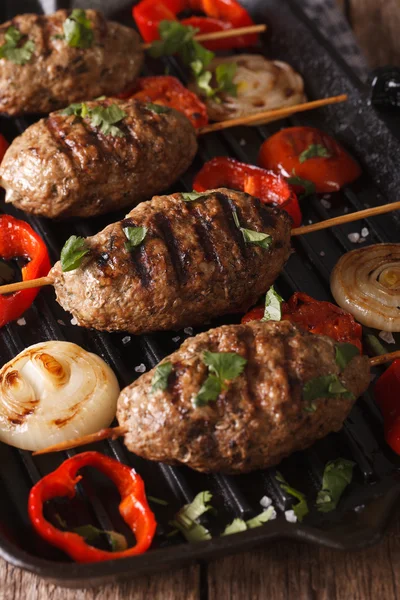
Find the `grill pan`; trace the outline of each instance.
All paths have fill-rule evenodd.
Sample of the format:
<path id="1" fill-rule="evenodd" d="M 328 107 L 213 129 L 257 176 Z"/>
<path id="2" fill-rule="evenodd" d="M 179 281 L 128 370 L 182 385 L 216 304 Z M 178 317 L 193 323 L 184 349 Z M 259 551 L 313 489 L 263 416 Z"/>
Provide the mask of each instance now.
<path id="1" fill-rule="evenodd" d="M 152 505 L 159 527 L 152 549 L 142 556 L 88 565 L 72 563 L 63 553 L 49 546 L 34 533 L 27 516 L 27 499 L 30 488 L 38 479 L 58 466 L 72 451 L 32 458 L 31 454 L 0 443 L 0 555 L 12 564 L 35 573 L 58 585 L 79 588 L 106 584 L 153 572 L 256 547 L 280 538 L 290 538 L 341 549 L 361 548 L 379 541 L 391 516 L 400 493 L 399 459 L 384 442 L 381 415 L 368 391 L 355 405 L 342 430 L 318 442 L 312 448 L 285 459 L 278 468 L 291 484 L 306 493 L 310 508 L 320 487 L 325 462 L 341 456 L 356 461 L 353 480 L 335 511 L 323 515 L 312 509 L 304 524 L 286 522 L 282 511 L 291 507 L 291 499 L 277 486 L 275 468 L 237 477 L 199 474 L 184 468 L 176 468 L 146 461 L 128 452 L 121 441 L 106 441 L 91 447 L 134 467 L 143 476 L 148 494 L 167 500 L 168 506 Z M 349 102 L 256 128 L 238 128 L 201 138 L 198 155 L 190 169 L 170 191 L 191 191 L 193 177 L 205 161 L 216 155 L 228 155 L 254 164 L 261 141 L 279 128 L 296 124 L 307 124 L 325 129 L 342 142 L 361 163 L 364 173 L 358 182 L 330 197 L 331 209 L 327 210 L 316 197 L 309 199 L 302 205 L 304 224 L 395 200 L 400 184 L 399 160 L 400 156 L 399 129 L 382 119 L 368 104 L 368 91 L 292 0 L 255 0 L 245 3 L 257 21 L 268 23 L 268 30 L 260 53 L 289 62 L 304 78 L 309 99 L 344 93 L 349 93 Z M 148 370 L 191 334 L 190 330 L 137 337 L 84 330 L 71 324 L 71 317 L 55 301 L 53 289 L 41 290 L 34 304 L 24 316 L 27 325 L 9 324 L 1 330 L 0 359 L 2 365 L 28 345 L 49 339 L 68 340 L 102 356 L 117 373 L 122 387 L 138 376 L 133 368 L 143 362 Z M 331 300 L 328 275 L 342 253 L 357 247 L 346 236 L 366 226 L 370 232 L 365 243 L 398 242 L 399 215 L 391 214 L 293 239 L 295 251 L 277 282 L 278 291 L 287 299 L 297 289 L 321 300 Z M 71 504 L 57 507 L 71 526 L 90 522 L 106 529 L 123 529 L 117 510 L 118 499 L 112 486 L 97 473 L 89 471 Z M 215 538 L 191 545 L 179 536 L 167 538 L 168 522 L 183 504 L 192 500 L 197 492 L 208 489 L 213 493 L 217 513 L 205 522 Z M 27 215 L 2 202 L 2 209 L 29 222 L 45 240 L 53 262 L 58 258 L 64 241 L 72 234 L 87 236 L 99 231 L 108 223 L 122 217 L 122 213 L 82 220 L 59 223 Z M 261 527 L 232 536 L 218 537 L 222 530 L 236 517 L 250 518 L 261 512 L 259 501 L 263 495 L 271 496 L 279 517 Z M 35 2 L 9 1 L 0 3 L 1 23 L 21 11 L 40 11 Z M 0 129 L 10 141 L 36 119 L 0 118 Z M 172 73 L 183 79 L 184 75 L 175 59 L 146 61 L 147 74 L 162 74 L 167 63 Z M 126 24 L 133 24 L 129 11 L 112 16 Z M 212 326 L 240 319 L 229 317 L 213 322 Z"/>

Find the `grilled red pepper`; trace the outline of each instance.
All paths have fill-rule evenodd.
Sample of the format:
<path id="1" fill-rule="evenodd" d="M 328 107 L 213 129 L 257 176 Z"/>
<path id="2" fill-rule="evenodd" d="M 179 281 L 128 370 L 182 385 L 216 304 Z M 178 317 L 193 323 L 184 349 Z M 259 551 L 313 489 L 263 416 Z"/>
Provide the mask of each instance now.
<path id="1" fill-rule="evenodd" d="M 186 9 L 191 9 L 206 13 L 206 17 L 199 16 L 190 17 L 181 21 L 182 25 L 196 27 L 200 33 L 207 33 L 226 29 L 250 26 L 254 23 L 247 11 L 235 0 L 163 0 L 159 1 L 151 0 L 143 0 L 133 7 L 133 16 L 143 38 L 147 43 L 159 39 L 159 23 L 163 20 L 178 20 L 176 15 Z M 237 36 L 217 41 L 205 42 L 204 46 L 211 50 L 228 50 L 234 48 L 244 47 L 256 44 L 258 40 L 258 34 L 250 34 L 242 36 Z"/>
<path id="2" fill-rule="evenodd" d="M 384 420 L 384 428 L 386 441 L 393 451 L 400 455 L 400 359 L 396 359 L 380 377 L 375 385 L 374 392 L 376 401 L 382 412 Z"/>
<path id="3" fill-rule="evenodd" d="M 3 157 L 9 145 L 5 138 L 0 133 L 0 164 L 1 162 Z"/>
<path id="4" fill-rule="evenodd" d="M 270 169 L 286 177 L 299 177 L 314 183 L 316 193 L 327 193 L 337 191 L 345 185 L 350 183 L 359 177 L 361 173 L 360 166 L 347 152 L 343 147 L 330 136 L 324 132 L 312 127 L 292 127 L 278 132 L 266 140 L 261 147 L 258 161 L 259 165 L 266 169 Z M 302 188 L 295 188 L 297 192 Z"/>
<path id="5" fill-rule="evenodd" d="M 282 303 L 282 320 L 288 320 L 300 326 L 311 333 L 326 335 L 340 342 L 352 343 L 362 352 L 361 338 L 362 334 L 362 327 L 354 320 L 353 316 L 335 305 L 325 301 L 318 301 L 304 293 L 296 292 L 291 297 L 288 302 Z M 263 317 L 264 311 L 264 307 L 256 307 L 243 317 L 242 324 L 252 320 L 259 320 Z"/>
<path id="6" fill-rule="evenodd" d="M 78 562 L 96 562 L 127 557 L 144 553 L 151 545 L 156 529 L 156 522 L 153 514 L 148 505 L 142 478 L 131 468 L 98 452 L 91 451 L 79 454 L 65 461 L 54 471 L 40 480 L 31 490 L 28 503 L 28 510 L 30 519 L 37 533 L 49 543 L 61 549 Z M 74 497 L 76 493 L 75 486 L 83 477 L 76 472 L 86 466 L 95 467 L 112 480 L 117 487 L 121 497 L 119 511 L 124 520 L 135 534 L 136 540 L 136 545 L 124 551 L 110 552 L 101 550 L 87 544 L 83 538 L 76 533 L 61 530 L 55 527 L 44 518 L 43 511 L 43 503 L 55 497 Z"/>
<path id="7" fill-rule="evenodd" d="M 138 78 L 129 90 L 118 96 L 124 98 L 133 97 L 144 102 L 155 103 L 171 107 L 185 114 L 196 129 L 208 124 L 207 110 L 205 105 L 198 97 L 198 96 L 189 90 L 176 78 L 172 76 L 151 76 Z"/>
<path id="8" fill-rule="evenodd" d="M 6 260 L 12 260 L 13 258 L 22 257 L 27 258 L 29 261 L 21 270 L 23 280 L 29 280 L 48 275 L 50 268 L 50 261 L 47 249 L 43 241 L 37 233 L 25 222 L 8 215 L 4 215 L 0 217 L 0 257 Z M 37 289 L 20 290 L 15 293 L 5 296 L 0 295 L 0 326 L 18 318 L 28 309 L 34 300 L 39 290 Z"/>
<path id="9" fill-rule="evenodd" d="M 263 203 L 276 205 L 287 212 L 292 218 L 294 227 L 299 227 L 302 219 L 297 197 L 283 178 L 269 171 L 226 157 L 216 157 L 207 162 L 199 172 L 194 180 L 193 189 L 199 192 L 220 187 L 226 187 L 240 190 L 260 198 Z"/>

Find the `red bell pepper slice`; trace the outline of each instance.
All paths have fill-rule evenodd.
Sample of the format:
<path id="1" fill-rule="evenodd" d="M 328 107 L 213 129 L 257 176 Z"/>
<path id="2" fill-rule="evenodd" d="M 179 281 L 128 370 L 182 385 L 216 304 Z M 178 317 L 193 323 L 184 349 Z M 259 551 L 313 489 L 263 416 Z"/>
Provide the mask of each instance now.
<path id="1" fill-rule="evenodd" d="M 194 16 L 181 20 L 182 25 L 194 27 L 199 30 L 197 35 L 211 33 L 235 28 L 232 23 L 219 19 L 211 17 Z M 248 35 L 242 35 L 234 36 L 217 40 L 203 41 L 200 43 L 209 50 L 214 51 L 225 50 L 229 50 L 233 48 L 244 48 L 256 44 L 258 40 L 258 34 L 252 34 Z"/>
<path id="2" fill-rule="evenodd" d="M 252 165 L 240 162 L 234 159 L 225 157 L 216 157 L 207 162 L 199 172 L 194 180 L 193 189 L 199 192 L 220 187 L 226 187 L 243 191 L 259 198 L 263 203 L 276 205 L 287 212 L 292 218 L 294 227 L 298 227 L 301 223 L 301 214 L 297 197 L 283 178 L 271 172 Z"/>
<path id="3" fill-rule="evenodd" d="M 36 234 L 29 224 L 25 222 L 8 215 L 0 216 L 0 257 L 7 261 L 17 257 L 25 257 L 30 260 L 21 270 L 23 281 L 39 278 L 47 275 L 50 269 L 50 261 L 47 249 L 45 244 L 38 234 Z M 39 289 L 26 289 L 6 296 L 0 295 L 0 327 L 11 321 L 20 317 L 30 306 L 38 293 Z"/>
<path id="4" fill-rule="evenodd" d="M 379 378 L 376 383 L 374 389 L 375 399 L 382 412 L 384 423 L 384 429 L 386 441 L 393 451 L 400 455 L 400 358 L 393 362 Z"/>
<path id="5" fill-rule="evenodd" d="M 77 562 L 96 562 L 132 556 L 143 553 L 150 547 L 156 531 L 156 523 L 154 515 L 148 505 L 145 493 L 144 483 L 141 477 L 131 468 L 98 452 L 90 451 L 76 455 L 64 461 L 56 470 L 41 479 L 31 490 L 28 503 L 28 509 L 29 517 L 37 533 L 49 543 L 61 549 Z M 77 475 L 78 470 L 86 466 L 91 466 L 96 468 L 111 479 L 115 484 L 121 496 L 119 511 L 124 520 L 136 536 L 136 544 L 127 550 L 112 552 L 101 550 L 89 545 L 81 536 L 74 532 L 62 531 L 54 526 L 45 519 L 43 513 L 43 503 L 55 497 L 74 497 L 76 493 L 75 486 L 82 479 L 82 475 Z"/>
<path id="6" fill-rule="evenodd" d="M 349 184 L 360 176 L 361 170 L 358 164 L 336 140 L 326 133 L 312 127 L 291 127 L 278 132 L 266 140 L 261 147 L 258 160 L 259 165 L 266 169 L 270 169 L 279 174 L 288 177 L 296 176 L 314 183 L 316 193 L 327 193 L 337 191 L 345 185 Z M 302 189 L 295 187 L 296 191 Z"/>
<path id="7" fill-rule="evenodd" d="M 150 76 L 148 77 L 142 77 L 136 80 L 131 88 L 118 96 L 124 98 L 133 97 L 141 101 L 146 102 L 155 103 L 171 107 L 185 114 L 195 128 L 198 128 L 207 125 L 208 121 L 207 110 L 205 105 L 198 97 L 198 96 L 189 90 L 176 78 L 172 76 Z"/>
<path id="8" fill-rule="evenodd" d="M 1 162 L 3 157 L 9 145 L 6 139 L 0 133 L 0 164 Z"/>
<path id="9" fill-rule="evenodd" d="M 164 20 L 177 20 L 176 15 L 177 11 L 170 9 L 165 0 L 157 2 L 153 0 L 143 0 L 135 5 L 132 10 L 133 17 L 136 23 L 141 35 L 145 42 L 151 42 L 160 38 L 159 33 L 159 23 Z"/>
<path id="10" fill-rule="evenodd" d="M 288 302 L 282 303 L 282 320 L 288 320 L 298 325 L 311 333 L 326 335 L 339 342 L 350 343 L 358 348 L 362 353 L 361 335 L 362 337 L 362 328 L 360 324 L 356 323 L 352 315 L 333 304 L 325 301 L 318 301 L 304 293 L 296 292 L 291 297 Z M 264 307 L 256 307 L 243 317 L 242 324 L 252 320 L 259 320 L 263 317 L 264 311 Z"/>

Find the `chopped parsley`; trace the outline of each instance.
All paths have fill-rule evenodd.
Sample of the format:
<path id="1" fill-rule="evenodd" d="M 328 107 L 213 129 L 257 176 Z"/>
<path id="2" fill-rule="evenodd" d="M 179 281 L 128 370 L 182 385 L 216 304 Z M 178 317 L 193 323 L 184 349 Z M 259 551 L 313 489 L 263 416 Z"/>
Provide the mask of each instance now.
<path id="1" fill-rule="evenodd" d="M 25 65 L 31 58 L 35 49 L 35 45 L 33 41 L 28 39 L 23 45 L 19 45 L 21 41 L 25 36 L 16 28 L 14 26 L 10 26 L 5 33 L 5 42 L 0 48 L 0 59 L 3 58 L 19 65 Z"/>
<path id="2" fill-rule="evenodd" d="M 115 137 L 124 137 L 125 135 L 122 130 L 115 125 L 123 120 L 127 115 L 117 104 L 112 104 L 106 107 L 102 106 L 90 107 L 85 103 L 73 103 L 65 109 L 61 111 L 61 114 L 69 116 L 70 115 L 74 115 L 80 118 L 89 118 L 91 121 L 93 126 L 98 127 L 104 135 L 111 135 Z"/>
<path id="3" fill-rule="evenodd" d="M 282 315 L 281 308 L 281 304 L 284 300 L 275 290 L 272 285 L 266 294 L 265 301 L 265 308 L 264 315 L 262 319 L 263 322 L 271 320 L 280 321 Z"/>
<path id="4" fill-rule="evenodd" d="M 65 272 L 71 271 L 79 267 L 84 257 L 88 254 L 89 250 L 87 246 L 84 238 L 73 235 L 66 241 L 61 251 L 61 263 L 62 271 Z"/>
<path id="5" fill-rule="evenodd" d="M 239 218 L 238 218 L 236 210 L 233 210 L 232 213 L 233 219 L 237 227 L 241 232 L 243 236 L 245 243 L 257 245 L 265 249 L 269 248 L 272 242 L 272 237 L 271 235 L 244 228 L 240 226 Z"/>
<path id="6" fill-rule="evenodd" d="M 320 144 L 310 144 L 299 156 L 299 162 L 302 163 L 312 158 L 320 157 L 323 158 L 327 158 L 331 157 L 331 153 L 329 151 L 324 145 Z"/>
<path id="7" fill-rule="evenodd" d="M 148 502 L 149 501 L 153 503 L 156 504 L 163 506 L 168 506 L 168 502 L 164 500 L 153 496 L 147 495 Z"/>
<path id="8" fill-rule="evenodd" d="M 191 191 L 193 192 L 188 192 L 180 194 L 185 202 L 189 202 L 197 200 L 200 198 L 207 197 L 209 194 L 209 192 L 201 192 Z"/>
<path id="9" fill-rule="evenodd" d="M 160 114 L 170 112 L 170 108 L 166 106 L 160 104 L 152 103 L 145 103 L 145 107 L 149 110 L 155 113 Z"/>
<path id="10" fill-rule="evenodd" d="M 290 486 L 281 473 L 277 471 L 276 478 L 279 483 L 281 488 L 288 494 L 300 501 L 292 507 L 297 519 L 301 522 L 306 515 L 307 515 L 309 511 L 307 501 L 305 495 L 301 492 Z"/>
<path id="11" fill-rule="evenodd" d="M 267 522 L 276 518 L 276 512 L 273 506 L 270 506 L 264 511 L 255 517 L 247 521 L 245 521 L 239 518 L 234 519 L 231 524 L 227 526 L 222 534 L 222 536 L 230 535 L 236 533 L 255 528 L 260 526 Z"/>
<path id="12" fill-rule="evenodd" d="M 302 199 L 309 196 L 315 193 L 316 189 L 315 185 L 312 181 L 304 179 L 298 176 L 296 176 L 294 170 L 292 176 L 287 179 L 287 182 L 292 185 L 303 187 L 304 191 L 298 198 Z"/>
<path id="13" fill-rule="evenodd" d="M 211 539 L 211 535 L 207 529 L 196 521 L 198 518 L 213 508 L 210 503 L 213 495 L 208 491 L 203 491 L 198 494 L 191 503 L 184 505 L 178 512 L 169 524 L 179 530 L 189 542 L 194 542 Z"/>
<path id="14" fill-rule="evenodd" d="M 352 482 L 353 470 L 355 463 L 349 460 L 341 458 L 328 462 L 325 467 L 323 477 L 321 490 L 318 493 L 316 503 L 318 511 L 323 512 L 329 512 L 335 509 L 346 487 Z"/>
<path id="15" fill-rule="evenodd" d="M 85 10 L 81 9 L 74 9 L 68 18 L 64 21 L 63 28 L 64 33 L 63 38 L 70 47 L 81 48 L 88 48 L 92 46 L 94 37 L 91 21 L 86 16 Z"/>
<path id="16" fill-rule="evenodd" d="M 230 381 L 236 378 L 243 372 L 244 368 L 247 363 L 246 359 L 235 353 L 223 352 L 216 353 L 205 351 L 203 355 L 203 363 L 208 366 L 209 375 L 200 389 L 193 402 L 195 407 L 206 406 L 208 402 L 217 400 L 218 397 L 222 390 L 226 389 L 226 381 Z"/>
<path id="17" fill-rule="evenodd" d="M 360 355 L 359 349 L 354 345 L 350 343 L 339 343 L 335 345 L 336 361 L 341 370 L 344 370 L 353 358 Z"/>
<path id="18" fill-rule="evenodd" d="M 127 541 L 124 535 L 114 531 L 101 530 L 91 524 L 77 527 L 73 529 L 73 532 L 83 537 L 88 544 L 92 545 L 95 543 L 100 541 L 105 538 L 111 546 L 112 552 L 117 552 L 126 550 L 128 547 Z"/>
<path id="19" fill-rule="evenodd" d="M 330 374 L 317 377 L 310 380 L 303 386 L 303 399 L 311 404 L 314 400 L 322 398 L 327 398 L 342 397 L 348 399 L 354 399 L 354 394 L 345 388 L 336 374 Z"/>
<path id="20" fill-rule="evenodd" d="M 144 240 L 146 236 L 148 229 L 145 227 L 132 227 L 128 226 L 123 228 L 123 231 L 128 241 L 125 244 L 125 249 L 129 252 L 141 244 Z"/>
<path id="21" fill-rule="evenodd" d="M 170 375 L 172 371 L 172 363 L 168 361 L 157 366 L 154 373 L 152 380 L 152 392 L 161 391 L 165 391 L 168 386 L 168 380 Z"/>

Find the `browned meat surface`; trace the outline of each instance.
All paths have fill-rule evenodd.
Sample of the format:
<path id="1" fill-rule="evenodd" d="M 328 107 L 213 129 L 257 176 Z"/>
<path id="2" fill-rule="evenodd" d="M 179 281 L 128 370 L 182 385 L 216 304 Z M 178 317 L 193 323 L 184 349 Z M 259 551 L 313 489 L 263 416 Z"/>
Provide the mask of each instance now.
<path id="1" fill-rule="evenodd" d="M 50 274 L 55 277 L 55 287 L 58 302 L 73 314 L 81 325 L 102 330 L 126 330 L 136 334 L 152 331 L 176 329 L 189 325 L 201 324 L 214 317 L 227 313 L 245 311 L 267 290 L 277 277 L 290 253 L 291 220 L 285 212 L 262 204 L 256 199 L 246 194 L 221 188 L 195 201 L 185 202 L 179 193 L 168 196 L 157 196 L 133 209 L 124 220 L 108 226 L 101 233 L 86 239 L 91 252 L 77 270 L 63 273 L 59 262 L 54 266 Z M 272 235 L 272 243 L 268 249 L 245 243 L 241 233 L 234 223 L 232 209 L 236 209 L 242 227 L 263 232 Z M 130 253 L 126 248 L 123 227 L 136 226 L 149 228 L 144 241 Z"/>
<path id="2" fill-rule="evenodd" d="M 71 11 L 61 10 L 49 16 L 33 14 L 20 15 L 0 26 L 0 46 L 4 44 L 6 31 L 12 25 L 35 43 L 34 54 L 26 64 L 19 65 L 5 58 L 0 59 L 0 113 L 11 115 L 31 113 L 45 113 L 64 107 L 73 102 L 92 99 L 102 95 L 116 95 L 137 77 L 142 67 L 143 55 L 138 34 L 132 29 L 111 21 L 107 21 L 101 13 L 88 9 L 85 14 L 92 24 L 94 37 L 93 44 L 88 48 L 74 48 L 58 37 L 63 35 L 63 24 Z"/>
<path id="3" fill-rule="evenodd" d="M 6 190 L 6 200 L 25 211 L 53 218 L 74 216 L 87 217 L 134 205 L 149 198 L 167 188 L 188 168 L 197 150 L 196 133 L 189 120 L 181 113 L 172 109 L 160 114 L 153 112 L 145 104 L 132 100 L 107 99 L 86 104 L 90 107 L 116 105 L 128 115 L 116 125 L 125 135 L 121 137 L 102 133 L 88 117 L 83 119 L 72 115 L 68 116 L 55 112 L 31 126 L 11 144 L 5 155 L 0 168 L 0 183 Z"/>
<path id="4" fill-rule="evenodd" d="M 364 356 L 355 356 L 341 374 L 335 359 L 335 342 L 330 337 L 308 334 L 287 321 L 262 323 L 254 321 L 244 325 L 223 326 L 186 340 L 180 349 L 166 359 L 173 364 L 166 391 L 151 392 L 154 368 L 123 390 L 119 399 L 117 413 L 119 425 L 129 427 L 124 439 L 128 449 L 144 458 L 174 464 L 183 464 L 200 471 L 238 474 L 278 464 L 284 458 L 294 452 L 306 448 L 329 433 L 340 429 L 356 398 L 366 390 L 370 382 L 368 358 Z M 204 351 L 219 352 L 235 352 L 248 360 L 242 374 L 227 384 L 227 389 L 205 407 L 195 408 L 192 402 L 207 377 L 207 368 L 202 359 Z M 303 385 L 313 378 L 336 373 L 344 387 L 355 395 L 353 400 L 341 396 L 315 399 L 315 412 L 307 412 L 309 402 L 302 398 Z"/>

